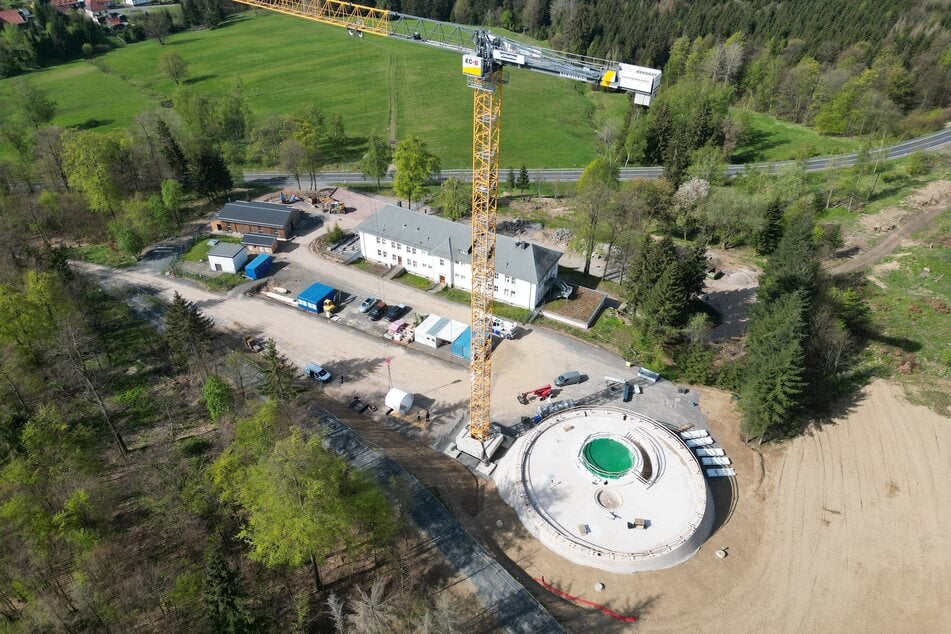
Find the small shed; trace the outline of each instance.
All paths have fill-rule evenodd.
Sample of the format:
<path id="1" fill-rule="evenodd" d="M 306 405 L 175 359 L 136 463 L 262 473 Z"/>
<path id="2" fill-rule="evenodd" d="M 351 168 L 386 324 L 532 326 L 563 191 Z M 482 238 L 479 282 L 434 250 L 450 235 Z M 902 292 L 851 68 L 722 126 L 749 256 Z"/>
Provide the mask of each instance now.
<path id="1" fill-rule="evenodd" d="M 460 336 L 469 328 L 466 324 L 447 318 L 436 315 L 429 315 L 415 330 L 416 341 L 433 348 L 437 348 L 441 345 L 454 342 Z"/>
<path id="2" fill-rule="evenodd" d="M 218 242 L 208 253 L 208 263 L 212 271 L 221 272 L 236 273 L 241 270 L 248 258 L 248 254 L 247 250 L 243 245 L 226 242 Z"/>
<path id="3" fill-rule="evenodd" d="M 266 276 L 270 270 L 273 260 L 273 258 L 269 255 L 263 253 L 256 256 L 245 268 L 245 273 L 251 280 L 258 280 Z"/>
<path id="4" fill-rule="evenodd" d="M 471 360 L 471 328 L 467 327 L 464 332 L 451 343 L 451 353 L 456 356 L 467 360 Z"/>
<path id="5" fill-rule="evenodd" d="M 251 233 L 242 235 L 241 244 L 246 246 L 250 253 L 257 253 L 272 254 L 278 250 L 279 242 L 277 236 L 255 233 Z"/>
<path id="6" fill-rule="evenodd" d="M 313 283 L 303 291 L 297 295 L 297 303 L 298 307 L 309 312 L 318 313 L 323 312 L 323 304 L 325 299 L 333 299 L 336 292 L 332 287 L 319 283 Z"/>

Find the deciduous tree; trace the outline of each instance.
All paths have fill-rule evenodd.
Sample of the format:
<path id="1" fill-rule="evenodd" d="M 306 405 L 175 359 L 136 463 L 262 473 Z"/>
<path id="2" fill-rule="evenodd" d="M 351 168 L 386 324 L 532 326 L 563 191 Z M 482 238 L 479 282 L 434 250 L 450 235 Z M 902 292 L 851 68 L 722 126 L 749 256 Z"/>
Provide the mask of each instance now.
<path id="1" fill-rule="evenodd" d="M 179 55 L 173 51 L 167 51 L 161 54 L 159 61 L 160 70 L 177 85 L 181 85 L 187 76 L 188 72 L 188 63 Z"/>
<path id="2" fill-rule="evenodd" d="M 396 195 L 407 200 L 411 209 L 413 200 L 417 201 L 422 197 L 425 185 L 433 178 L 437 176 L 440 169 L 440 160 L 430 153 L 425 143 L 417 137 L 411 136 L 399 142 L 396 147 L 394 154 L 395 174 L 393 181 L 393 187 Z"/>
<path id="3" fill-rule="evenodd" d="M 447 178 L 441 185 L 434 202 L 435 206 L 439 208 L 444 216 L 451 219 L 456 219 L 470 215 L 471 211 L 471 200 L 472 194 L 470 185 L 454 178 Z"/>
<path id="4" fill-rule="evenodd" d="M 360 169 L 362 174 L 377 181 L 378 191 L 381 187 L 381 179 L 386 176 L 392 157 L 391 147 L 387 141 L 375 134 L 369 136 L 367 150 L 360 162 Z"/>

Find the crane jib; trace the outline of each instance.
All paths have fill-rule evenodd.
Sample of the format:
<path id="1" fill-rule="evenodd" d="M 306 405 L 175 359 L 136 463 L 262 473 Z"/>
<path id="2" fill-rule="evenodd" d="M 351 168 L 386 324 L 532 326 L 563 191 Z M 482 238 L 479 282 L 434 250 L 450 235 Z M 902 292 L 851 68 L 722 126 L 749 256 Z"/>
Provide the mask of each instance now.
<path id="1" fill-rule="evenodd" d="M 477 27 L 438 21 L 369 6 L 336 0 L 234 0 L 240 3 L 346 28 L 352 35 L 361 36 L 365 33 L 404 40 L 460 53 L 481 59 L 478 70 L 464 59 L 463 73 L 471 77 L 484 77 L 498 66 L 509 65 L 620 91 L 634 93 L 636 103 L 649 105 L 659 87 L 661 74 L 659 70 L 553 50 L 517 41 Z"/>

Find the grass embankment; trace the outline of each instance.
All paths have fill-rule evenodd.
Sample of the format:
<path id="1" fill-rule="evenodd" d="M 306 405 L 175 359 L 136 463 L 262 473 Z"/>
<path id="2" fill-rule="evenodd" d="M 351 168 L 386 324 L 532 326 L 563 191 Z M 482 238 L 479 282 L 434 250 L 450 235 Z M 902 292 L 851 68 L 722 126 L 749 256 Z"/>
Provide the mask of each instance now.
<path id="1" fill-rule="evenodd" d="M 858 150 L 863 141 L 858 138 L 825 136 L 807 127 L 793 123 L 781 121 L 765 114 L 737 109 L 733 109 L 748 121 L 747 141 L 734 150 L 732 162 L 738 164 L 766 161 L 786 160 L 808 156 L 817 156 L 849 153 Z"/>
<path id="2" fill-rule="evenodd" d="M 913 385 L 913 392 L 938 411 L 951 415 L 951 393 L 948 382 L 951 378 L 951 255 L 951 211 L 946 211 L 935 224 L 914 236 L 915 246 L 904 248 L 883 260 L 873 271 L 874 283 L 868 283 L 867 295 L 880 349 Z"/>
<path id="3" fill-rule="evenodd" d="M 492 308 L 492 314 L 503 319 L 511 320 L 520 323 L 526 322 L 531 313 L 529 310 L 494 301 Z M 471 294 L 463 290 L 455 288 L 447 288 L 435 294 L 436 295 L 455 302 L 468 305 L 471 303 Z"/>
<path id="4" fill-rule="evenodd" d="M 68 254 L 69 258 L 89 262 L 95 264 L 119 268 L 133 265 L 137 261 L 134 257 L 123 252 L 111 249 L 106 245 L 89 245 L 78 247 L 72 247 L 68 249 Z"/>
<path id="5" fill-rule="evenodd" d="M 174 94 L 176 86 L 158 69 L 158 57 L 168 50 L 178 54 L 189 63 L 187 86 L 208 94 L 229 92 L 236 76 L 241 78 L 251 111 L 258 117 L 271 113 L 288 114 L 313 103 L 330 115 L 342 116 L 349 136 L 362 138 L 373 132 L 390 137 L 421 136 L 446 167 L 468 167 L 471 163 L 471 94 L 460 71 L 460 55 L 378 37 L 352 38 L 346 30 L 279 14 L 249 12 L 234 17 L 218 29 L 174 34 L 163 48 L 155 40 L 134 44 L 100 55 L 92 60 L 72 62 L 30 76 L 57 101 L 57 126 L 85 126 L 103 129 L 132 127 L 136 114 L 157 108 Z M 621 120 L 628 103 L 625 96 L 577 90 L 573 82 L 529 72 L 514 71 L 505 89 L 505 118 L 501 152 L 503 165 L 582 166 L 595 157 L 595 124 L 603 115 Z"/>
<path id="6" fill-rule="evenodd" d="M 394 279 L 399 282 L 405 285 L 421 290 L 425 291 L 434 286 L 434 283 L 430 280 L 421 276 L 410 273 L 406 273 Z"/>

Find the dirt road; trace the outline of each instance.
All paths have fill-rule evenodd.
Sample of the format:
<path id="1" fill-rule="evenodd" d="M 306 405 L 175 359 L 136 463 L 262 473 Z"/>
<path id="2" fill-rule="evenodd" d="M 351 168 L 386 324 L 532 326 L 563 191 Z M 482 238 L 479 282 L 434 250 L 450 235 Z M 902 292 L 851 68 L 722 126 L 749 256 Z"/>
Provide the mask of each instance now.
<path id="1" fill-rule="evenodd" d="M 730 519 L 718 515 L 716 532 L 693 560 L 670 570 L 621 576 L 573 566 L 549 553 L 517 526 L 498 535 L 510 557 L 520 563 L 532 577 L 542 576 L 565 591 L 606 605 L 619 612 L 639 614 L 638 631 L 842 632 L 863 631 L 939 632 L 951 630 L 951 609 L 944 592 L 951 577 L 951 557 L 947 529 L 951 518 L 951 420 L 905 400 L 900 386 L 879 379 L 865 389 L 864 396 L 846 415 L 787 444 L 758 453 L 737 442 L 730 400 L 705 392 L 703 399 L 713 432 L 737 467 L 736 488 L 714 488 L 716 504 Z M 574 631 L 626 631 L 624 626 L 593 611 L 567 627 Z M 726 547 L 727 559 L 716 559 L 714 550 Z M 607 586 L 600 594 L 592 589 L 597 581 Z M 508 523 L 515 513 L 499 517 Z"/>
<path id="2" fill-rule="evenodd" d="M 903 241 L 919 230 L 925 227 L 948 209 L 943 207 L 921 212 L 908 217 L 903 224 L 892 231 L 880 242 L 871 248 L 855 257 L 843 263 L 830 268 L 829 272 L 834 275 L 845 274 L 865 269 L 888 255 L 901 246 Z"/>

